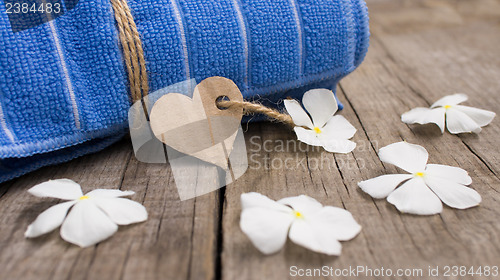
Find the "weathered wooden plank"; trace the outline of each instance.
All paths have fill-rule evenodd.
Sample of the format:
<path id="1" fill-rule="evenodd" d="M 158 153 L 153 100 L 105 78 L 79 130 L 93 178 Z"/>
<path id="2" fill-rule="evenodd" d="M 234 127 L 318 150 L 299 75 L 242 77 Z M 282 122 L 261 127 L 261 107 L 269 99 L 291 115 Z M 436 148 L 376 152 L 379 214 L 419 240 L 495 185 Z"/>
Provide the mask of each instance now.
<path id="1" fill-rule="evenodd" d="M 144 172 L 150 168 L 141 163 L 132 167 L 131 177 L 124 180 L 124 185 L 133 186 L 142 181 L 147 187 L 145 194 L 144 204 L 150 212 L 149 224 L 143 233 L 133 233 L 135 242 L 128 253 L 129 257 L 124 263 L 125 269 L 123 279 L 213 279 L 215 275 L 215 268 L 217 248 L 217 238 L 219 210 L 218 191 L 190 200 L 180 201 L 170 172 L 165 165 L 157 165 L 155 173 L 161 176 L 156 176 L 149 172 Z M 168 179 L 162 174 L 169 172 Z"/>
<path id="2" fill-rule="evenodd" d="M 447 72 L 445 63 L 432 66 L 432 59 L 445 54 L 447 64 L 454 57 L 445 46 L 466 43 L 463 37 L 459 41 L 449 27 L 457 21 L 475 41 L 470 47 L 486 44 L 498 31 L 497 27 L 482 23 L 485 27 L 479 35 L 469 34 L 477 30 L 454 18 L 459 13 L 444 1 L 427 1 L 428 6 L 417 3 L 418 9 L 408 1 L 403 3 L 379 1 L 371 13 L 373 38 L 368 57 L 359 70 L 341 82 L 339 96 L 347 107 L 342 113 L 359 129 L 355 139 L 359 147 L 350 155 L 334 155 L 341 169 L 323 167 L 318 170 L 300 168 L 263 170 L 249 170 L 247 174 L 227 190 L 224 208 L 222 266 L 224 279 L 288 278 L 290 266 L 305 268 L 320 268 L 325 265 L 335 268 L 346 268 L 359 265 L 374 268 L 422 268 L 426 274 L 428 266 L 461 265 L 495 265 L 500 257 L 499 239 L 500 225 L 498 221 L 499 181 L 492 171 L 500 165 L 497 139 L 491 140 L 499 128 L 498 122 L 494 122 L 477 137 L 459 137 L 448 134 L 443 135 L 431 126 L 408 126 L 400 121 L 400 115 L 411 108 L 428 104 L 425 98 L 437 97 L 453 92 L 458 86 L 451 87 L 455 68 Z M 300 194 L 307 194 L 326 204 L 343 207 L 350 211 L 363 227 L 362 233 L 354 240 L 343 243 L 344 251 L 341 257 L 333 258 L 312 253 L 288 242 L 284 249 L 276 255 L 264 256 L 255 249 L 239 228 L 240 194 L 249 191 L 258 191 L 275 199 Z M 442 214 L 428 217 L 400 214 L 384 200 L 373 200 L 356 187 L 356 182 L 387 173 L 397 173 L 396 168 L 381 163 L 376 155 L 377 148 L 402 140 L 423 145 L 430 152 L 430 162 L 458 166 L 468 170 L 474 180 L 472 186 L 482 194 L 483 201 L 480 207 L 467 210 L 456 210 L 445 207 Z M 260 130 L 254 127 L 246 133 L 251 156 L 260 153 L 278 161 L 294 157 L 321 160 L 321 152 L 279 151 L 279 139 L 295 139 L 294 134 L 283 129 L 276 131 L 275 125 L 263 125 Z M 493 111 L 500 103 L 493 91 L 498 88 L 496 80 L 491 80 L 496 70 L 478 79 L 485 91 L 476 105 Z M 500 63 L 490 56 L 500 54 L 493 46 L 474 52 L 489 51 L 487 69 L 500 67 Z M 478 152 L 468 149 L 473 145 L 484 147 L 479 141 L 492 141 L 488 148 L 484 148 L 486 160 L 477 156 Z M 261 142 L 268 141 L 268 151 L 252 151 L 252 136 Z M 427 87 L 429 79 L 434 79 L 435 86 L 427 89 L 432 95 L 425 96 L 414 88 Z M 426 58 L 424 44 L 443 52 Z M 426 16 L 430 10 L 441 16 L 428 23 Z M 404 54 L 405 64 L 395 58 L 395 50 L 400 55 Z M 405 27 L 396 23 L 405 19 L 410 21 Z M 444 28 L 438 33 L 432 27 L 441 25 L 440 20 Z M 435 32 L 435 36 L 422 36 L 423 32 Z M 426 80 L 420 80 L 418 74 L 426 72 Z M 422 22 L 424 26 L 410 23 L 411 19 Z M 388 41 L 394 44 L 391 49 L 382 44 Z M 439 46 L 433 45 L 433 41 L 442 42 Z M 342 166 L 344 162 L 358 164 Z M 470 138 L 479 142 L 469 144 Z M 391 26 L 395 31 L 387 35 Z M 472 58 L 462 54 L 469 62 Z M 396 20 L 391 23 L 390 14 Z"/>
<path id="3" fill-rule="evenodd" d="M 411 102 L 412 90 L 398 80 L 389 78 L 394 74 L 386 70 L 387 65 L 383 66 L 382 63 L 387 63 L 388 59 L 384 59 L 383 53 L 377 52 L 380 48 L 375 40 L 372 45 L 372 52 L 365 65 L 355 74 L 353 78 L 357 75 L 359 80 L 349 78 L 341 83 L 344 90 L 353 93 L 349 97 L 350 102 L 358 114 L 367 134 L 370 139 L 377 139 L 379 146 L 384 146 L 393 142 L 404 140 L 424 146 L 430 153 L 429 162 L 459 166 L 469 171 L 474 181 L 472 187 L 479 191 L 483 197 L 482 206 L 464 211 L 454 210 L 446 208 L 440 216 L 422 218 L 405 215 L 400 216 L 406 229 L 413 231 L 409 234 L 412 239 L 413 244 L 424 258 L 434 264 L 440 263 L 444 265 L 451 262 L 469 264 L 475 263 L 479 264 L 491 262 L 496 259 L 485 257 L 485 253 L 498 258 L 498 248 L 496 244 L 488 241 L 474 242 L 470 237 L 488 233 L 491 237 L 498 238 L 498 230 L 500 226 L 494 217 L 499 211 L 496 206 L 498 199 L 498 180 L 483 163 L 472 153 L 468 149 L 458 137 L 448 134 L 441 135 L 433 126 L 421 127 L 409 127 L 399 121 L 400 114 L 409 108 L 406 102 Z M 442 228 L 430 236 L 431 230 L 425 230 L 430 224 L 434 230 Z M 380 112 L 387 112 L 380 118 Z M 367 176 L 361 179 L 367 179 L 373 176 Z M 475 253 L 469 255 L 463 251 Z M 386 202 L 381 201 L 384 205 L 389 206 Z M 451 225 L 454 230 L 448 229 Z M 363 83 L 357 82 L 363 79 Z"/>
<path id="4" fill-rule="evenodd" d="M 129 140 L 125 140 L 102 152 L 78 159 L 66 164 L 45 168 L 16 180 L 0 200 L 0 232 L 4 233 L 0 236 L 0 267 L 2 279 L 213 279 L 215 275 L 219 208 L 218 191 L 190 200 L 180 202 L 169 166 L 164 164 L 146 164 L 138 162 L 133 156 Z M 46 236 L 31 240 L 25 240 L 23 234 L 28 224 L 33 221 L 40 212 L 58 201 L 34 198 L 25 191 L 34 184 L 53 178 L 69 178 L 81 183 L 85 192 L 95 188 L 104 187 L 136 191 L 132 199 L 144 204 L 149 214 L 149 219 L 144 223 L 123 227 L 111 238 L 93 247 L 82 249 L 61 240 L 57 231 Z"/>
<path id="5" fill-rule="evenodd" d="M 130 149 L 122 149 L 117 145 L 105 152 L 91 155 L 75 160 L 63 165 L 43 168 L 37 171 L 13 181 L 12 185 L 4 196 L 0 200 L 0 233 L 0 265 L 3 279 L 53 279 L 59 268 L 65 268 L 69 271 L 75 268 L 85 269 L 89 264 L 95 247 L 82 250 L 65 242 L 59 237 L 59 233 L 55 232 L 36 239 L 28 240 L 24 238 L 24 232 L 29 224 L 34 220 L 39 213 L 59 201 L 54 199 L 41 199 L 32 196 L 25 191 L 35 184 L 54 178 L 70 178 L 82 184 L 84 193 L 98 186 L 118 187 L 127 162 L 130 155 Z"/>
<path id="6" fill-rule="evenodd" d="M 223 243 L 222 266 L 224 279 L 257 279 L 261 277 L 282 279 L 289 275 L 290 265 L 305 268 L 321 268 L 324 264 L 338 269 L 361 265 L 373 268 L 385 267 L 394 269 L 415 267 L 427 269 L 428 265 L 444 265 L 454 263 L 473 264 L 484 264 L 495 260 L 499 256 L 494 241 L 468 244 L 471 235 L 486 234 L 497 237 L 498 223 L 490 224 L 498 213 L 493 200 L 483 202 L 481 209 L 490 209 L 478 214 L 479 208 L 456 213 L 457 210 L 445 209 L 442 216 L 422 217 L 400 214 L 384 200 L 375 202 L 357 188 L 356 183 L 361 180 L 380 175 L 386 172 L 396 172 L 395 168 L 387 166 L 386 170 L 377 158 L 360 125 L 354 122 L 359 131 L 355 138 L 359 148 L 351 155 L 336 155 L 336 164 L 340 165 L 340 172 L 326 165 L 321 168 L 292 168 L 287 170 L 275 169 L 267 170 L 251 169 L 241 179 L 226 190 L 223 221 Z M 326 204 L 347 208 L 363 226 L 363 232 L 353 241 L 344 243 L 344 252 L 340 258 L 327 257 L 312 253 L 288 242 L 284 250 L 273 256 L 264 256 L 257 251 L 239 229 L 240 193 L 258 191 L 275 199 L 300 194 L 307 194 Z M 260 137 L 261 145 L 266 141 L 268 150 L 279 150 L 279 140 L 291 141 L 295 137 L 285 129 L 276 132 L 275 125 L 263 125 L 261 132 L 254 126 L 247 132 L 249 151 L 252 149 L 251 137 L 256 135 Z M 293 166 L 300 165 L 300 158 L 306 158 L 313 163 L 322 159 L 321 152 L 299 152 L 297 161 L 294 151 L 280 152 L 269 152 L 269 161 L 276 159 L 275 163 L 289 159 Z M 488 171 L 470 152 L 466 152 L 474 167 L 482 170 L 476 176 L 488 178 Z M 346 105 L 345 117 L 356 120 L 355 113 Z M 402 140 L 398 132 L 385 140 L 389 143 Z M 487 179 L 483 188 L 488 192 L 488 184 L 495 184 Z M 383 140 L 371 140 L 376 148 Z M 468 255 L 463 251 L 475 250 L 475 255 Z M 254 157 L 262 159 L 268 152 L 260 151 L 264 153 Z M 322 158 L 335 159 L 327 154 Z M 463 241 L 455 235 L 462 235 Z M 452 164 L 449 160 L 441 163 Z M 260 154 L 255 151 L 249 155 Z M 409 134 L 407 140 L 412 141 Z"/>
<path id="7" fill-rule="evenodd" d="M 375 30 L 371 40 L 385 50 L 387 62 L 384 64 L 392 74 L 409 88 L 413 93 L 405 96 L 418 102 L 406 105 L 417 106 L 428 106 L 442 96 L 458 92 L 469 94 L 468 105 L 498 112 L 498 104 L 500 104 L 500 51 L 498 47 L 500 43 L 500 25 L 500 5 L 498 1 L 480 0 L 482 1 L 414 1 L 409 3 L 408 7 L 395 14 L 390 12 L 393 3 L 385 3 L 371 6 L 371 13 L 377 15 L 371 18 Z M 500 146 L 499 126 L 491 125 L 483 130 L 480 135 L 460 135 L 461 140 L 498 176 L 500 171 L 500 154 L 490 152 Z M 429 10 L 440 16 L 434 21 L 429 18 Z M 406 25 L 398 24 L 406 18 Z M 409 108 L 402 107 L 401 112 Z M 443 9 L 449 12 L 442 13 Z"/>

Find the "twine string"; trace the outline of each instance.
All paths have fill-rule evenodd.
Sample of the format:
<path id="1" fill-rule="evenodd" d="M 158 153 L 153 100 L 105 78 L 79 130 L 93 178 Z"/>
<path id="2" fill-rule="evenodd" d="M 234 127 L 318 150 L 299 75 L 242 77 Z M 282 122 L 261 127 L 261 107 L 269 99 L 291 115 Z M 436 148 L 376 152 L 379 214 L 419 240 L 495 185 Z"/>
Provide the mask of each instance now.
<path id="1" fill-rule="evenodd" d="M 146 66 L 142 44 L 139 33 L 129 7 L 126 0 L 111 0 L 115 18 L 119 32 L 119 38 L 122 46 L 125 63 L 127 70 L 130 87 L 130 91 L 133 101 L 140 100 L 149 93 L 148 79 L 146 70 Z"/>
<path id="2" fill-rule="evenodd" d="M 293 128 L 295 125 L 290 115 L 281 112 L 275 109 L 267 107 L 261 104 L 247 101 L 221 100 L 217 101 L 217 106 L 221 108 L 230 108 L 230 107 L 243 109 L 243 113 L 246 115 L 260 114 L 265 115 L 269 120 L 281 122 Z"/>

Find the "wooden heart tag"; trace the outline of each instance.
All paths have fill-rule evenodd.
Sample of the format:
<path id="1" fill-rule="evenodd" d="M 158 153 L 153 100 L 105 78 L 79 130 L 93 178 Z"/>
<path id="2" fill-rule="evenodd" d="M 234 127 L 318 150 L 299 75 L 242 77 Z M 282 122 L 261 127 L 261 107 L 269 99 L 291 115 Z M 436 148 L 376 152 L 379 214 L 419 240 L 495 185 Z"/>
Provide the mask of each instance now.
<path id="1" fill-rule="evenodd" d="M 223 77 L 211 77 L 204 80 L 195 87 L 192 99 L 179 93 L 168 93 L 157 100 L 151 110 L 150 119 L 151 128 L 155 136 L 163 143 L 180 152 L 221 167 L 226 171 L 228 168 L 228 159 L 233 146 L 243 113 L 243 109 L 234 107 L 223 109 L 217 108 L 217 100 L 223 96 L 231 100 L 242 102 L 243 98 L 239 89 L 231 80 Z"/>

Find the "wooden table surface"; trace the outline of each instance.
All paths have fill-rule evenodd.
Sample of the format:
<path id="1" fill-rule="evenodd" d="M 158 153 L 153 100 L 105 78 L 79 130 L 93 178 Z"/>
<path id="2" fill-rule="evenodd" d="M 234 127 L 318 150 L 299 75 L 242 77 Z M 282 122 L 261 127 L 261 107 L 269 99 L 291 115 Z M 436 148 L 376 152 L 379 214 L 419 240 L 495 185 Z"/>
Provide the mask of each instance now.
<path id="1" fill-rule="evenodd" d="M 342 269 L 359 266 L 375 269 L 422 268 L 425 276 L 429 267 L 440 266 L 441 272 L 446 265 L 487 266 L 500 265 L 500 121 L 498 117 L 478 135 L 442 135 L 436 126 L 406 125 L 400 121 L 401 114 L 416 106 L 428 106 L 442 96 L 458 92 L 469 94 L 468 105 L 499 112 L 500 98 L 500 0 L 458 0 L 400 1 L 368 0 L 371 22 L 371 46 L 363 65 L 339 84 L 338 95 L 346 108 L 341 112 L 358 130 L 354 138 L 359 146 L 350 154 L 331 154 L 319 150 L 299 151 L 279 149 L 280 140 L 293 142 L 297 137 L 283 125 L 268 123 L 250 123 L 245 133 L 251 168 L 239 180 L 220 190 L 186 201 L 180 202 L 169 165 L 139 163 L 134 157 L 130 141 L 126 139 L 101 152 L 83 157 L 64 164 L 45 168 L 0 185 L 0 279 L 285 279 L 290 277 L 290 267 L 307 268 L 320 268 L 324 265 Z M 266 257 L 253 247 L 238 225 L 241 209 L 240 194 L 256 190 L 274 199 L 306 193 L 324 204 L 347 208 L 364 228 L 355 239 L 343 243 L 343 254 L 338 258 L 313 253 L 288 241 L 282 252 Z M 479 207 L 459 211 L 445 206 L 442 214 L 431 216 L 403 215 L 385 200 L 375 200 L 357 188 L 357 182 L 387 173 L 398 172 L 393 166 L 382 164 L 377 155 L 378 148 L 403 140 L 422 145 L 430 152 L 429 162 L 463 167 L 473 178 L 472 187 L 481 194 L 483 201 Z M 110 239 L 90 248 L 82 249 L 63 241 L 57 231 L 36 239 L 26 240 L 22 234 L 41 211 L 54 204 L 57 200 L 35 198 L 25 191 L 35 184 L 54 178 L 69 178 L 81 183 L 85 192 L 102 186 L 136 191 L 132 199 L 143 203 L 149 212 L 149 219 L 144 223 L 123 227 Z M 285 168 L 266 168 L 264 157 L 280 160 L 291 159 L 292 166 Z M 300 165 L 301 158 L 317 163 L 323 159 L 330 164 Z M 256 151 L 257 144 L 266 141 L 268 150 Z"/>

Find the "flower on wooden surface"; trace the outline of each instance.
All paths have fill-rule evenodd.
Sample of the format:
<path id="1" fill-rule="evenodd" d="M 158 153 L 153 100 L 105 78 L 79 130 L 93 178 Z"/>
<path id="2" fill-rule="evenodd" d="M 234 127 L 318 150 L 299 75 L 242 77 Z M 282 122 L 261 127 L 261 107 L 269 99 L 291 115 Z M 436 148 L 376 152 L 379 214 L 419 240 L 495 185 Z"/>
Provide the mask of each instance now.
<path id="1" fill-rule="evenodd" d="M 295 243 L 316 252 L 332 255 L 341 255 L 341 245 L 339 241 L 345 241 L 353 238 L 361 231 L 361 226 L 357 223 L 349 212 L 340 208 L 328 206 L 323 206 L 313 198 L 303 195 L 281 199 L 277 202 L 261 194 L 253 192 L 241 194 L 242 211 L 240 221 L 240 227 L 258 250 L 265 254 L 272 254 L 278 252 L 284 245 L 288 236 Z"/>
<path id="2" fill-rule="evenodd" d="M 473 182 L 466 170 L 457 167 L 435 164 L 427 164 L 428 152 L 421 146 L 403 142 L 398 142 L 379 149 L 380 161 L 392 164 L 410 173 L 411 174 L 394 174 L 384 175 L 358 183 L 359 187 L 371 196 L 378 199 L 387 197 L 387 201 L 395 206 L 400 212 L 422 215 L 430 215 L 440 213 L 442 209 L 442 202 L 453 208 L 464 209 L 476 206 L 481 202 L 481 196 L 474 190 L 466 186 Z"/>
<path id="3" fill-rule="evenodd" d="M 481 132 L 481 127 L 488 125 L 492 121 L 496 114 L 490 111 L 479 109 L 473 107 L 458 105 L 468 99 L 467 95 L 463 94 L 454 94 L 443 97 L 433 104 L 430 108 L 419 107 L 411 110 L 403 114 L 401 118 L 404 123 L 411 124 L 424 124 L 433 123 L 439 126 L 443 134 L 445 127 L 445 118 L 446 120 L 446 126 L 449 132 L 453 134 L 466 133 L 472 132 L 477 133 Z"/>
<path id="4" fill-rule="evenodd" d="M 24 237 L 33 238 L 48 233 L 61 226 L 60 233 L 62 238 L 68 242 L 84 247 L 90 246 L 100 242 L 112 236 L 117 230 L 119 225 L 125 225 L 145 221 L 148 215 L 145 207 L 136 202 L 122 197 L 134 194 L 134 192 L 109 189 L 97 189 L 83 195 L 80 185 L 73 181 L 68 179 L 60 179 L 56 180 L 50 180 L 32 187 L 28 192 L 39 197 L 51 197 L 69 201 L 58 204 L 49 208 L 40 214 L 33 223 L 29 225 Z"/>
<path id="5" fill-rule="evenodd" d="M 327 89 L 314 89 L 306 92 L 303 97 L 302 102 L 307 112 L 302 107 L 296 100 L 284 100 L 284 104 L 295 125 L 294 130 L 298 138 L 298 140 L 312 146 L 322 146 L 327 152 L 344 153 L 349 153 L 356 147 L 356 143 L 347 139 L 351 139 L 357 130 L 341 115 L 334 115 L 338 109 L 338 105 L 335 97 L 332 91 Z"/>

